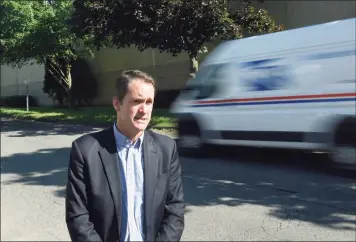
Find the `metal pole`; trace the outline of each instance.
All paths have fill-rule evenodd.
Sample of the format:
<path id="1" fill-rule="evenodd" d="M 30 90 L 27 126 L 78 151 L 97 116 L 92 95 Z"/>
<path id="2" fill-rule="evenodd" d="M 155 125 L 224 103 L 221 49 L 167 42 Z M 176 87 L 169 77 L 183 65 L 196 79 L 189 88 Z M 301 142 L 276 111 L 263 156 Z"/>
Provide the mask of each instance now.
<path id="1" fill-rule="evenodd" d="M 29 109 L 29 91 L 27 79 L 25 80 L 26 90 L 26 110 L 28 113 Z"/>

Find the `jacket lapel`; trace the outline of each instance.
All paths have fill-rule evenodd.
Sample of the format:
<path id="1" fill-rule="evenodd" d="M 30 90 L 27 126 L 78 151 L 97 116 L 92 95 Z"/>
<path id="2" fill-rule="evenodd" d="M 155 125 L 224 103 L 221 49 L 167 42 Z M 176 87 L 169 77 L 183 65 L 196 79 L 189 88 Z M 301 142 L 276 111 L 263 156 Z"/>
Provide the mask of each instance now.
<path id="1" fill-rule="evenodd" d="M 105 174 L 108 180 L 112 197 L 114 202 L 115 210 L 118 223 L 118 229 L 121 230 L 121 222 L 122 200 L 120 173 L 119 172 L 120 168 L 119 157 L 117 153 L 114 133 L 111 127 L 104 136 L 106 140 L 103 141 L 102 148 L 99 152 L 104 168 Z M 158 158 L 157 149 L 149 132 L 145 131 L 143 144 L 144 160 L 144 202 L 145 212 L 144 216 L 146 225 L 145 228 L 149 228 L 152 222 L 146 218 L 152 218 L 151 214 L 157 177 L 158 167 Z"/>
<path id="2" fill-rule="evenodd" d="M 153 139 L 149 132 L 145 131 L 143 146 L 144 150 L 144 176 L 145 174 L 144 182 L 145 180 L 144 187 L 144 199 L 145 215 L 146 229 L 150 226 L 151 221 L 146 218 L 152 218 L 151 214 L 152 210 L 153 199 L 154 199 L 155 186 L 157 179 L 158 164 L 157 149 L 153 141 Z"/>
<path id="3" fill-rule="evenodd" d="M 120 168 L 119 157 L 117 153 L 115 138 L 112 127 L 111 129 L 107 129 L 108 134 L 103 136 L 106 140 L 103 143 L 102 149 L 99 152 L 103 165 L 106 176 L 108 180 L 111 193 L 114 203 L 115 211 L 118 223 L 118 229 L 120 232 L 121 226 L 122 197 L 121 190 L 121 183 L 119 170 Z"/>

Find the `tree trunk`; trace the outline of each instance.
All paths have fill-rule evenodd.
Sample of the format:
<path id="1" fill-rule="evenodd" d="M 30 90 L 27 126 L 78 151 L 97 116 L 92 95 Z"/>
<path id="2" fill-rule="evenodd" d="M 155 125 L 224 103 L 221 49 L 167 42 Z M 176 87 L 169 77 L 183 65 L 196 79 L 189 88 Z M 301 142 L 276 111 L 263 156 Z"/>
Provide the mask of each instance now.
<path id="1" fill-rule="evenodd" d="M 55 59 L 48 59 L 48 70 L 54 79 L 55 78 L 58 82 L 66 91 L 68 99 L 68 108 L 72 108 L 73 106 L 73 98 L 71 70 L 72 67 L 71 62 L 64 60 L 64 61 L 58 58 L 53 58 Z"/>
<path id="2" fill-rule="evenodd" d="M 71 68 L 72 67 L 71 64 L 67 63 L 65 66 L 65 70 L 66 78 L 65 82 L 67 83 L 68 87 L 67 93 L 68 95 L 68 107 L 69 109 L 73 108 L 74 104 L 73 99 L 72 85 Z"/>
<path id="3" fill-rule="evenodd" d="M 199 63 L 197 58 L 197 54 L 191 54 L 189 55 L 190 59 L 190 77 L 193 78 L 195 77 L 195 73 L 198 71 Z"/>
<path id="4" fill-rule="evenodd" d="M 72 87 L 72 81 L 71 70 L 71 66 L 72 65 L 68 64 L 67 80 L 68 86 L 68 97 L 69 103 L 68 101 L 69 107 L 70 108 L 72 108 L 74 105 L 74 101 Z"/>

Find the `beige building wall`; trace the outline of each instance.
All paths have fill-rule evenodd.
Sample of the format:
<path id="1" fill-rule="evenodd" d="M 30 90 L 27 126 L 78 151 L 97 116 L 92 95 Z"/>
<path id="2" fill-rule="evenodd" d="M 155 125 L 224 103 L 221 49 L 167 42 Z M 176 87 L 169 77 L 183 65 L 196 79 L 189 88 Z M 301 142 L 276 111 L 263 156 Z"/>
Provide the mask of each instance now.
<path id="1" fill-rule="evenodd" d="M 34 96 L 37 100 L 39 105 L 50 105 L 54 102 L 49 98 L 48 98 L 47 94 L 42 91 L 43 86 L 44 74 L 44 66 L 42 65 L 32 64 L 34 65 L 27 65 L 20 68 L 12 68 L 11 66 L 3 65 L 1 67 L 1 77 L 0 81 L 1 85 L 1 97 L 16 95 L 26 95 L 28 90 L 28 94 Z M 27 80 L 27 84 L 26 86 L 25 80 Z"/>
<path id="2" fill-rule="evenodd" d="M 189 62 L 186 54 L 181 54 L 176 57 L 171 57 L 170 55 L 161 53 L 157 50 L 150 49 L 141 52 L 134 48 L 126 48 L 124 49 L 104 49 L 95 54 L 95 59 L 89 61 L 97 78 L 100 83 L 99 85 L 98 96 L 95 100 L 95 104 L 101 105 L 110 103 L 111 99 L 115 92 L 114 87 L 115 80 L 123 70 L 130 69 L 139 69 L 152 75 L 156 80 L 158 90 L 166 90 L 179 89 L 182 85 L 182 80 L 188 79 Z"/>
<path id="3" fill-rule="evenodd" d="M 352 18 L 356 17 L 356 1 L 348 0 L 306 0 L 296 0 L 292 1 L 286 0 L 281 1 L 275 0 L 268 0 L 263 3 L 257 4 L 255 5 L 267 9 L 277 22 L 281 23 L 289 29 L 297 28 L 312 25 L 319 24 L 332 21 L 345 19 Z"/>

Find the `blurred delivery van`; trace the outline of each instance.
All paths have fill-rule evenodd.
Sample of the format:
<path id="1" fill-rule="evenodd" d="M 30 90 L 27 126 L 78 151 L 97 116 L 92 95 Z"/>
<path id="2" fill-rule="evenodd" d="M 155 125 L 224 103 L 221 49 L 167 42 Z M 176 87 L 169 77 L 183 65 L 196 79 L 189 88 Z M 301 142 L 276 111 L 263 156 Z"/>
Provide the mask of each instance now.
<path id="1" fill-rule="evenodd" d="M 171 107 L 171 112 L 177 115 L 178 121 L 179 139 L 178 144 L 182 151 L 197 153 L 206 144 L 212 144 L 301 149 L 328 152 L 334 163 L 356 167 L 356 68 L 355 57 L 356 18 L 332 22 L 242 39 L 223 42 L 204 60 L 195 78 L 189 80 Z"/>

